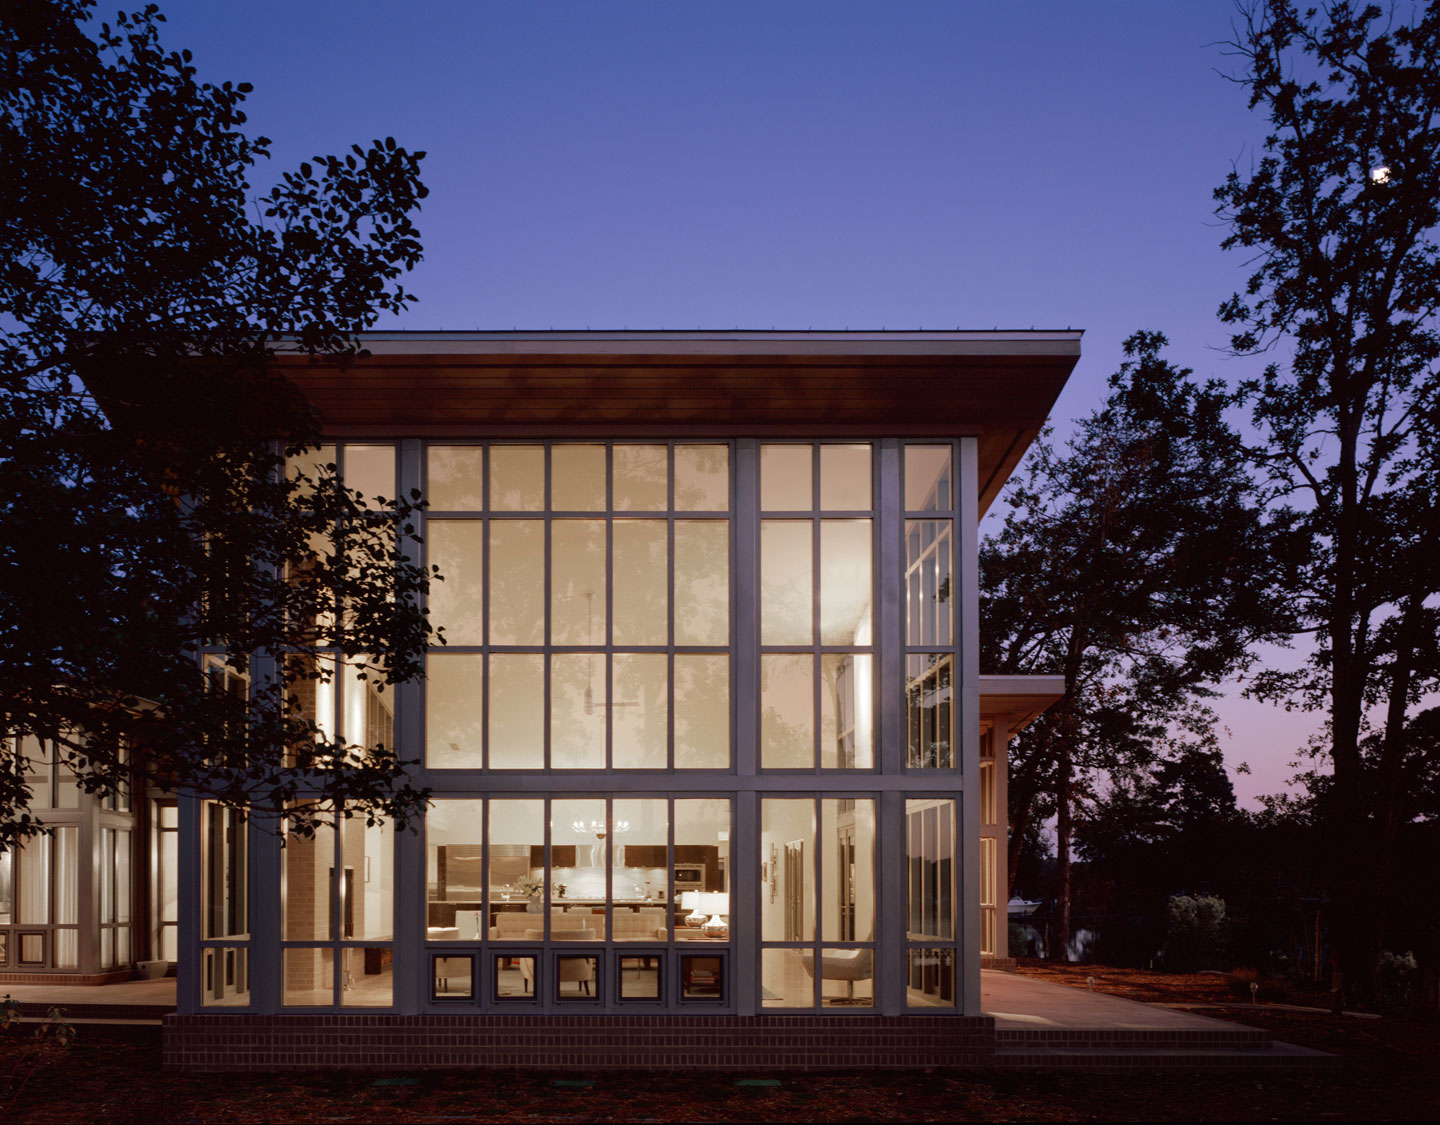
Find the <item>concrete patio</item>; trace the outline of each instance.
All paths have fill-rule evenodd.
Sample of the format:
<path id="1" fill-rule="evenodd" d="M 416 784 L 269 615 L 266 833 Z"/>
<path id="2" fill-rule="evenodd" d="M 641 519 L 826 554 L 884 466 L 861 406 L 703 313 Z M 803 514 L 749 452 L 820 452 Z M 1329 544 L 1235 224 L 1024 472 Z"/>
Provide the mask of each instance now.
<path id="1" fill-rule="evenodd" d="M 981 971 L 983 1013 L 995 1020 L 994 1066 L 1099 1070 L 1158 1069 L 1251 1069 L 1328 1067 L 1337 1063 L 1332 1055 L 1274 1041 L 1265 1030 L 997 971 Z M 176 978 L 139 980 L 101 986 L 0 984 L 0 996 L 8 993 L 22 1004 L 27 1019 L 41 1019 L 52 1005 L 62 1007 L 69 1021 L 76 1024 L 124 1024 L 161 1026 L 165 1015 L 175 1010 Z"/>

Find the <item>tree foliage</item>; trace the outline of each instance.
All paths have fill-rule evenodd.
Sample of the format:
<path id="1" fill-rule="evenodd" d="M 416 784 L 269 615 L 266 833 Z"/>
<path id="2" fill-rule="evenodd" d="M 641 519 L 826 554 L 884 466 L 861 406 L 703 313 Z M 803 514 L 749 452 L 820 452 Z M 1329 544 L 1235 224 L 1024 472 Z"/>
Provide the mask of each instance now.
<path id="1" fill-rule="evenodd" d="M 1200 705 L 1212 685 L 1246 660 L 1247 640 L 1272 626 L 1271 607 L 1263 594 L 1261 531 L 1240 439 L 1225 417 L 1233 398 L 1218 382 L 1200 383 L 1162 358 L 1163 335 L 1140 332 L 1126 342 L 1127 360 L 1113 378 L 1103 407 L 1082 421 L 1063 453 L 1043 439 L 1027 455 L 1026 467 L 1003 494 L 1009 509 L 1002 527 L 981 545 L 981 663 L 988 672 L 1062 674 L 1063 698 L 1021 733 L 1012 746 L 1010 778 L 1012 853 L 1041 804 L 1053 799 L 1058 828 L 1059 948 L 1065 949 L 1069 932 L 1069 865 L 1074 816 L 1097 772 L 1141 768 L 1167 743 L 1209 730 L 1208 713 Z"/>
<path id="2" fill-rule="evenodd" d="M 1402 818 L 1403 780 L 1413 751 L 1411 716 L 1426 694 L 1440 688 L 1440 489 L 1440 331 L 1435 320 L 1440 287 L 1440 9 L 1428 4 L 1364 5 L 1342 2 L 1304 11 L 1288 0 L 1271 0 L 1247 10 L 1230 49 L 1240 60 L 1252 107 L 1268 115 L 1269 130 L 1261 157 L 1248 172 L 1237 168 L 1214 193 L 1230 232 L 1223 245 L 1250 254 L 1248 284 L 1220 307 L 1238 353 L 1272 351 L 1278 358 L 1243 388 L 1260 438 L 1249 452 L 1269 482 L 1279 580 L 1300 630 L 1313 638 L 1312 658 L 1298 671 L 1257 676 L 1257 695 L 1328 712 L 1328 756 L 1337 789 L 1330 813 L 1336 836 L 1349 841 L 1349 856 L 1336 862 L 1333 884 L 1348 978 L 1366 982 L 1379 955 L 1385 887 Z M 1369 768 L 1363 742 L 1372 724 L 1379 739 Z"/>
<path id="3" fill-rule="evenodd" d="M 91 0 L 13 0 L 0 30 L 0 452 L 0 735 L 0 846 L 34 832 L 24 758 L 36 739 L 54 740 L 86 789 L 112 790 L 138 768 L 144 781 L 241 805 L 296 806 L 298 824 L 335 809 L 407 818 L 421 803 L 391 745 L 337 738 L 303 701 L 344 665 L 378 689 L 417 676 L 431 630 L 420 602 L 429 576 L 408 551 L 418 498 L 363 496 L 340 481 L 330 458 L 316 458 L 318 423 L 300 393 L 273 369 L 282 350 L 341 365 L 357 351 L 356 333 L 412 300 L 398 281 L 422 254 L 412 216 L 424 194 L 417 154 L 388 139 L 302 164 L 262 193 L 248 179 L 268 154 L 268 140 L 244 133 L 246 85 L 201 83 L 189 53 L 165 50 L 155 6 L 95 25 Z M 207 689 L 202 649 L 249 683 L 249 700 Z"/>

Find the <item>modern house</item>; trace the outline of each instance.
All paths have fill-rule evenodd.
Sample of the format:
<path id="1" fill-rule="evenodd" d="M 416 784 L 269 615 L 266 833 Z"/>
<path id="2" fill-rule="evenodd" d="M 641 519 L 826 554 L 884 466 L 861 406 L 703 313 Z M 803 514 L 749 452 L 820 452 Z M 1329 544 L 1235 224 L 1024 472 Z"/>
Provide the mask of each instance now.
<path id="1" fill-rule="evenodd" d="M 353 741 L 382 738 L 413 759 L 435 798 L 418 835 L 354 821 L 306 840 L 194 799 L 99 802 L 49 778 L 57 833 L 0 866 L 0 973 L 104 975 L 143 954 L 179 961 L 179 1013 L 167 1028 L 167 1061 L 194 1068 L 300 1065 L 907 1065 L 964 1060 L 986 1028 L 978 1006 L 981 958 L 1005 959 L 1005 739 L 1059 694 L 1056 677 L 983 677 L 978 666 L 976 525 L 1039 430 L 1079 355 L 1080 332 L 585 332 L 377 333 L 354 366 L 286 365 L 319 410 L 343 478 L 368 494 L 425 494 L 424 550 L 445 575 L 429 602 L 449 641 L 428 656 L 426 679 L 380 695 L 343 668 L 312 702 L 317 722 Z"/>

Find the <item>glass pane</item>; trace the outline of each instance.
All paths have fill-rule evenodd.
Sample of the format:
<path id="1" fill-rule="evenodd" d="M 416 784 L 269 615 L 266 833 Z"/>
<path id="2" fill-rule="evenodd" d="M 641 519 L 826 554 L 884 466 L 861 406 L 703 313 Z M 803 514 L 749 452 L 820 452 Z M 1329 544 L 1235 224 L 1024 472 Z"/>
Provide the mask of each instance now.
<path id="1" fill-rule="evenodd" d="M 0 925 L 9 925 L 14 923 L 13 902 L 13 852 L 0 848 Z M 0 967 L 7 963 L 3 955 L 0 955 Z M 3 941 L 4 935 L 0 933 L 0 941 Z"/>
<path id="2" fill-rule="evenodd" d="M 717 520 L 677 520 L 674 525 L 675 545 L 675 644 L 680 645 L 727 645 L 729 641 L 729 522 Z"/>
<path id="3" fill-rule="evenodd" d="M 33 837 L 19 847 L 17 922 L 24 924 L 48 924 L 51 920 L 50 897 L 50 870 L 52 839 L 48 837 Z"/>
<path id="4" fill-rule="evenodd" d="M 480 520 L 429 520 L 427 532 L 430 562 L 440 567 L 444 580 L 430 584 L 429 609 L 432 623 L 445 629 L 447 642 L 460 645 L 479 645 L 484 642 L 483 567 L 485 526 Z"/>
<path id="5" fill-rule="evenodd" d="M 813 453 L 811 445 L 783 445 L 767 444 L 761 446 L 761 510 L 773 511 L 810 510 L 813 506 L 812 476 L 813 472 Z"/>
<path id="6" fill-rule="evenodd" d="M 426 940 L 431 941 L 478 941 L 481 937 L 480 920 L 484 894 L 482 816 L 483 800 L 436 799 L 425 814 L 426 864 Z M 510 865 L 500 872 L 492 871 L 492 886 L 498 873 L 517 880 L 528 874 L 528 845 L 524 845 L 524 865 Z"/>
<path id="7" fill-rule="evenodd" d="M 813 642 L 812 524 L 808 521 L 764 520 L 761 526 L 761 607 L 762 643 L 772 645 L 807 645 Z"/>
<path id="8" fill-rule="evenodd" d="M 768 886 L 761 897 L 761 936 L 764 941 L 809 941 L 815 938 L 815 808 L 812 799 L 766 798 L 761 801 L 761 843 L 762 873 Z"/>
<path id="9" fill-rule="evenodd" d="M 675 837 L 673 891 L 679 895 L 681 908 L 677 913 L 676 940 L 703 941 L 713 939 L 700 928 L 714 913 L 720 913 L 723 921 L 729 918 L 731 809 L 728 798 L 679 799 L 674 803 Z M 694 913 L 693 925 L 687 920 Z"/>
<path id="10" fill-rule="evenodd" d="M 79 831 L 77 826 L 53 828 L 55 854 L 55 890 L 54 913 L 55 922 L 61 924 L 74 924 L 78 922 L 79 904 Z"/>
<path id="11" fill-rule="evenodd" d="M 683 999 L 721 1001 L 726 996 L 725 968 L 725 958 L 719 956 L 686 954 L 681 957 L 681 994 Z"/>
<path id="12" fill-rule="evenodd" d="M 482 769 L 483 678 L 484 657 L 478 654 L 452 654 L 432 653 L 427 656 L 425 689 L 426 705 L 426 764 L 432 768 Z M 492 660 L 515 659 L 511 657 L 497 657 Z"/>
<path id="13" fill-rule="evenodd" d="M 608 637 L 606 614 L 606 546 L 605 523 L 600 520 L 557 520 L 552 523 L 552 553 L 551 644 L 604 645 Z"/>
<path id="14" fill-rule="evenodd" d="M 334 831 L 327 826 L 319 828 L 313 836 L 306 837 L 292 831 L 287 832 L 282 852 L 284 876 L 283 889 L 283 931 L 285 940 L 315 940 L 335 937 L 331 924 L 331 900 L 334 875 Z"/>
<path id="15" fill-rule="evenodd" d="M 953 505 L 951 493 L 951 450 L 949 446 L 931 446 L 909 445 L 905 449 L 905 507 L 907 511 L 950 511 Z"/>
<path id="16" fill-rule="evenodd" d="M 871 472 L 871 447 L 867 445 L 827 445 L 821 445 L 820 501 L 822 510 L 853 510 L 868 509 L 872 507 Z"/>
<path id="17" fill-rule="evenodd" d="M 541 511 L 544 507 L 544 448 L 539 446 L 518 446 L 499 445 L 490 447 L 490 506 L 493 511 Z"/>
<path id="18" fill-rule="evenodd" d="M 907 765 L 911 768 L 953 768 L 951 657 L 947 654 L 910 654 L 907 658 Z"/>
<path id="19" fill-rule="evenodd" d="M 57 754 L 56 778 L 55 807 L 60 808 L 76 809 L 80 807 L 80 791 L 74 771 L 63 759 L 64 750 Z M 106 807 L 113 807 L 113 804 Z"/>
<path id="20" fill-rule="evenodd" d="M 871 569 L 871 520 L 823 520 L 821 524 L 821 561 L 820 590 L 821 643 L 827 645 L 864 645 L 870 643 L 872 590 Z"/>
<path id="21" fill-rule="evenodd" d="M 427 496 L 432 510 L 480 511 L 484 506 L 483 473 L 484 448 L 480 446 L 428 446 L 426 451 L 427 459 Z"/>
<path id="22" fill-rule="evenodd" d="M 21 752 L 24 759 L 24 779 L 32 794 L 32 800 L 37 807 L 50 807 L 52 799 L 53 743 L 26 736 L 21 741 Z"/>
<path id="23" fill-rule="evenodd" d="M 605 447 L 600 445 L 555 445 L 551 451 L 551 511 L 604 511 L 606 504 Z"/>
<path id="24" fill-rule="evenodd" d="M 822 941 L 870 941 L 874 939 L 875 873 L 874 864 L 875 830 L 874 800 L 870 799 L 828 799 L 821 800 Z"/>
<path id="25" fill-rule="evenodd" d="M 955 1007 L 954 950 L 949 948 L 910 948 L 907 959 L 907 1005 L 913 1007 Z"/>
<path id="26" fill-rule="evenodd" d="M 945 646 L 952 643 L 953 597 L 951 578 L 951 520 L 919 520 L 907 522 L 907 643 L 912 646 L 932 645 Z"/>
<path id="27" fill-rule="evenodd" d="M 997 806 L 996 801 L 995 766 L 993 761 L 988 762 L 982 761 L 979 768 L 979 816 L 982 827 L 992 827 L 996 825 Z"/>
<path id="28" fill-rule="evenodd" d="M 814 1008 L 814 977 L 813 952 L 808 950 L 767 948 L 762 951 L 762 1008 Z"/>
<path id="29" fill-rule="evenodd" d="M 669 909 L 666 852 L 668 836 L 668 801 L 658 798 L 640 799 L 618 799 L 613 802 L 612 825 L 614 834 L 612 878 L 614 941 L 666 941 Z"/>
<path id="30" fill-rule="evenodd" d="M 390 1007 L 393 1003 L 393 954 L 389 946 L 347 947 L 342 952 L 341 1005 L 348 1007 Z"/>
<path id="31" fill-rule="evenodd" d="M 543 886 L 543 852 L 545 840 L 544 802 L 539 799 L 491 800 L 489 806 L 490 873 L 489 877 L 491 910 L 489 936 L 491 940 L 524 940 L 526 930 L 542 923 L 540 915 Z"/>
<path id="32" fill-rule="evenodd" d="M 306 497 L 313 494 L 313 483 L 334 468 L 337 460 L 337 447 L 333 444 L 324 444 L 310 449 L 300 455 L 288 457 L 286 462 L 287 476 L 293 479 L 302 474 L 311 482 L 301 485 L 296 492 L 297 497 Z"/>
<path id="33" fill-rule="evenodd" d="M 544 765 L 544 656 L 536 654 L 493 654 L 489 659 L 489 768 L 494 769 L 542 769 Z"/>
<path id="34" fill-rule="evenodd" d="M 78 931 L 73 928 L 55 930 L 55 967 L 59 969 L 73 969 L 78 967 Z"/>
<path id="35" fill-rule="evenodd" d="M 604 769 L 606 764 L 605 717 L 608 709 L 606 659 L 603 654 L 557 653 L 551 657 L 550 764 L 552 768 L 585 769 Z"/>
<path id="36" fill-rule="evenodd" d="M 343 482 L 347 487 L 359 491 L 368 502 L 373 502 L 376 497 L 395 499 L 397 492 L 395 475 L 396 465 L 395 450 L 392 445 L 361 445 L 345 444 Z"/>
<path id="37" fill-rule="evenodd" d="M 663 769 L 667 766 L 668 712 L 668 657 L 662 653 L 616 653 L 611 660 L 614 688 L 611 698 L 613 765 L 618 768 Z"/>
<path id="38" fill-rule="evenodd" d="M 873 1006 L 874 953 L 870 948 L 832 948 L 822 947 L 820 957 L 822 982 L 821 987 L 822 1007 L 854 1007 L 867 1008 Z"/>
<path id="39" fill-rule="evenodd" d="M 437 957 L 432 959 L 433 976 L 432 981 L 432 997 L 437 1000 L 470 998 L 474 996 L 473 983 L 473 963 L 471 957 Z"/>
<path id="40" fill-rule="evenodd" d="M 244 813 L 239 810 L 225 808 L 212 802 L 202 804 L 201 817 L 202 937 L 209 938 L 239 936 L 247 932 L 248 842 Z"/>
<path id="41" fill-rule="evenodd" d="M 953 880 L 954 876 L 954 800 L 911 799 L 907 801 L 907 844 L 909 891 L 909 934 L 912 939 L 954 940 Z"/>
<path id="42" fill-rule="evenodd" d="M 820 657 L 821 677 L 821 765 L 825 768 L 872 768 L 874 764 L 873 745 L 874 713 L 873 657 L 867 654 L 825 654 Z"/>
<path id="43" fill-rule="evenodd" d="M 536 958 L 532 956 L 496 956 L 494 960 L 495 993 L 497 1000 L 528 1000 L 534 998 L 534 984 L 536 973 Z"/>
<path id="44" fill-rule="evenodd" d="M 726 769 L 730 763 L 729 656 L 722 654 L 678 654 L 674 657 L 675 767 L 682 769 Z"/>
<path id="45" fill-rule="evenodd" d="M 616 511 L 665 511 L 668 507 L 668 480 L 667 461 L 668 451 L 665 445 L 617 445 L 613 447 L 614 496 L 613 505 Z"/>
<path id="46" fill-rule="evenodd" d="M 490 523 L 489 605 L 490 645 L 542 645 L 544 640 L 544 523 L 537 520 L 495 520 Z M 450 643 L 469 643 L 450 635 Z M 447 579 L 440 586 L 449 585 L 449 572 L 442 571 Z"/>
<path id="47" fill-rule="evenodd" d="M 724 445 L 676 445 L 675 450 L 675 511 L 728 511 L 729 483 L 729 448 Z"/>
<path id="48" fill-rule="evenodd" d="M 658 1000 L 661 995 L 661 967 L 664 959 L 657 955 L 644 956 L 623 956 L 619 958 L 620 998 L 634 1000 Z"/>
<path id="49" fill-rule="evenodd" d="M 394 689 L 387 690 L 374 668 L 373 660 L 365 656 L 356 656 L 347 660 L 341 667 L 344 736 L 347 741 L 372 749 L 381 746 L 394 749 Z"/>
<path id="50" fill-rule="evenodd" d="M 606 869 L 607 843 L 611 828 L 605 801 L 599 798 L 552 800 L 551 811 L 551 903 L 579 904 L 604 907 L 607 897 Z M 595 931 L 603 926 L 603 916 L 594 920 L 588 912 L 577 912 L 561 921 L 552 916 L 552 938 L 561 927 L 578 931 L 564 940 L 588 940 L 599 936 Z"/>
<path id="51" fill-rule="evenodd" d="M 330 1006 L 334 1004 L 333 948 L 290 948 L 283 951 L 284 974 L 284 1005 L 289 1006 Z"/>
<path id="52" fill-rule="evenodd" d="M 616 520 L 613 526 L 613 643 L 617 645 L 665 645 L 668 638 L 667 523 L 662 520 Z"/>
<path id="53" fill-rule="evenodd" d="M 555 958 L 556 976 L 554 998 L 558 1001 L 595 1001 L 599 995 L 598 972 L 598 960 L 595 956 L 560 955 Z"/>
<path id="54" fill-rule="evenodd" d="M 383 819 L 376 825 L 366 825 L 364 815 L 341 821 L 340 834 L 344 880 L 340 888 L 340 906 L 346 935 L 356 939 L 393 941 L 394 879 L 394 832 L 391 822 Z"/>
<path id="55" fill-rule="evenodd" d="M 813 768 L 815 764 L 813 740 L 813 657 L 808 654 L 764 654 L 761 658 L 761 689 L 762 711 L 761 738 L 761 764 L 763 768 Z"/>

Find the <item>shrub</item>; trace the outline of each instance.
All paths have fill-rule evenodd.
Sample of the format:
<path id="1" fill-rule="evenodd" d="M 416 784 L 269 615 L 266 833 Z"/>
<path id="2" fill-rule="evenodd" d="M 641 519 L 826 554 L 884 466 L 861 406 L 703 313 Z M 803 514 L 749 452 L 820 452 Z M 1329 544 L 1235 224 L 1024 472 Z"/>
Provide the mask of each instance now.
<path id="1" fill-rule="evenodd" d="M 1214 896 L 1177 895 L 1170 898 L 1167 907 L 1167 933 L 1163 955 L 1165 969 L 1177 972 L 1192 972 L 1203 969 L 1217 968 L 1223 961 L 1227 945 L 1228 922 L 1224 900 Z"/>
<path id="2" fill-rule="evenodd" d="M 1416 985 L 1418 978 L 1418 964 L 1412 952 L 1397 954 L 1389 950 L 1383 950 L 1375 972 L 1375 1000 L 1377 1008 L 1383 1012 L 1392 1012 L 1401 1010 L 1408 1006 L 1416 996 Z"/>

